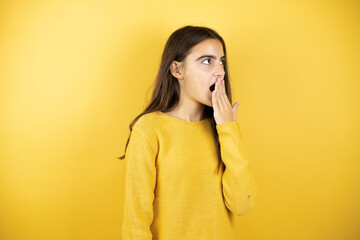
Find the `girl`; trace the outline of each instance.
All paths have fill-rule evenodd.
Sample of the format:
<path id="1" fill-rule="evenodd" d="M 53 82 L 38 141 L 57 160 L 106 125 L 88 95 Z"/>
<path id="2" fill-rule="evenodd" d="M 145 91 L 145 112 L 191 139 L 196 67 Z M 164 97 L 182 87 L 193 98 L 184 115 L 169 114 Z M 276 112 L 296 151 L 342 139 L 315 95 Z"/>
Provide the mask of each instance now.
<path id="1" fill-rule="evenodd" d="M 198 26 L 185 26 L 172 33 L 165 46 L 151 101 L 143 112 L 130 123 L 130 135 L 126 144 L 125 153 L 120 159 L 125 159 L 125 196 L 122 229 L 122 240 L 149 240 L 153 239 L 160 240 L 235 240 L 235 233 L 233 229 L 233 215 L 244 215 L 253 207 L 257 189 L 244 149 L 239 127 L 236 121 L 238 101 L 232 106 L 230 84 L 227 68 L 225 43 L 221 36 L 212 29 Z"/>

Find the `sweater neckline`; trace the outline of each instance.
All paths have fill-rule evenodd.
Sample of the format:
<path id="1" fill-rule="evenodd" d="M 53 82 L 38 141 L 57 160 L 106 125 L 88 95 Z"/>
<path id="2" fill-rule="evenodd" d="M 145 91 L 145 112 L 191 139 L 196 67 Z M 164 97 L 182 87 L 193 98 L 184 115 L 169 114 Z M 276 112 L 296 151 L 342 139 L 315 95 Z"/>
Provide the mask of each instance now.
<path id="1" fill-rule="evenodd" d="M 181 119 L 168 115 L 163 112 L 158 110 L 159 114 L 165 118 L 174 122 L 185 125 L 193 125 L 191 126 L 199 125 L 203 125 L 207 123 L 211 119 L 207 118 L 206 118 L 200 121 L 193 121 L 193 122 Z"/>

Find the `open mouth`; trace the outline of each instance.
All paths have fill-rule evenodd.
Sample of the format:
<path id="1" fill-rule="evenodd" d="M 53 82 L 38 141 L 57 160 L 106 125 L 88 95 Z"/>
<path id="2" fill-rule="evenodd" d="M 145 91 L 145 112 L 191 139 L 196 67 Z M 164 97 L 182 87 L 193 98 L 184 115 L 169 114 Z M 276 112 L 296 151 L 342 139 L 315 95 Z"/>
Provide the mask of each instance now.
<path id="1" fill-rule="evenodd" d="M 209 87 L 209 90 L 212 92 L 215 90 L 215 83 Z"/>

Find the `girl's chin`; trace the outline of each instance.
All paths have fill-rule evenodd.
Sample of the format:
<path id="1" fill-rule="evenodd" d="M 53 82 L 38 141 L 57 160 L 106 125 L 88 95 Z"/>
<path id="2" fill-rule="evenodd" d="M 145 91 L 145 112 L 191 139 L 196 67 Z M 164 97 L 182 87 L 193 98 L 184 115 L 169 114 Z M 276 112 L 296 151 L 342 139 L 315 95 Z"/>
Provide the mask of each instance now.
<path id="1" fill-rule="evenodd" d="M 214 107 L 213 106 L 211 98 L 209 102 L 208 100 L 205 105 L 210 107 Z"/>

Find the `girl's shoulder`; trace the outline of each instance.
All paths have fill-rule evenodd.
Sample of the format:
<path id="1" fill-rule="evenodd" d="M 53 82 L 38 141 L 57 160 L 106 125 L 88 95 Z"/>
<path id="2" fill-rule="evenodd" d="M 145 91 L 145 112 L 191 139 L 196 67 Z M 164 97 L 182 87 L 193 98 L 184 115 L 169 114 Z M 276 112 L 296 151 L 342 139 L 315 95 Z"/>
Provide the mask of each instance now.
<path id="1" fill-rule="evenodd" d="M 143 118 L 147 120 L 148 121 L 152 121 L 157 120 L 160 115 L 161 117 L 161 112 L 159 111 L 152 111 L 154 112 L 147 113 L 141 116 L 141 118 Z"/>
<path id="2" fill-rule="evenodd" d="M 148 132 L 155 130 L 159 123 L 161 112 L 157 111 L 152 111 L 154 112 L 147 113 L 138 118 L 138 119 L 134 125 L 134 127 L 136 127 L 140 128 L 145 131 Z"/>
<path id="3" fill-rule="evenodd" d="M 145 114 L 138 118 L 138 119 L 133 126 L 133 129 L 137 129 L 137 131 L 140 131 L 146 135 L 152 146 L 154 150 L 158 149 L 158 139 L 159 129 L 158 131 L 159 125 L 159 116 L 157 112 L 151 112 L 146 114 Z"/>

